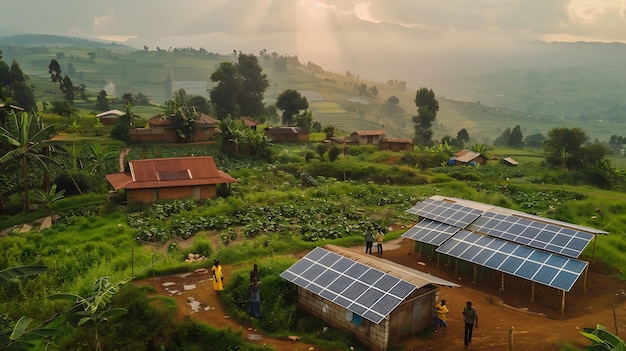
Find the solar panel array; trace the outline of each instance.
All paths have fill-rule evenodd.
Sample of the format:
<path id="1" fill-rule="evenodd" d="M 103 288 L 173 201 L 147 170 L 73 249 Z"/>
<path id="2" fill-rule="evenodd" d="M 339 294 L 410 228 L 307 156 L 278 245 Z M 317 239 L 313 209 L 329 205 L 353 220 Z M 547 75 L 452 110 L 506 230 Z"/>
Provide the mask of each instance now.
<path id="1" fill-rule="evenodd" d="M 439 247 L 436 251 L 474 263 L 553 287 L 569 291 L 588 263 L 576 259 L 594 237 L 593 229 L 586 233 L 584 226 L 571 228 L 549 220 L 532 219 L 492 206 L 486 206 L 465 201 L 434 196 L 413 206 L 407 212 L 418 215 L 424 219 L 401 236 Z"/>
<path id="2" fill-rule="evenodd" d="M 516 216 L 493 213 L 487 213 L 484 214 L 467 227 L 468 229 L 484 233 L 496 237 L 508 240 L 521 244 L 574 258 L 578 257 L 593 238 L 593 234 L 559 226 Z"/>
<path id="3" fill-rule="evenodd" d="M 447 224 L 463 228 L 468 225 L 481 215 L 484 211 L 450 202 L 436 200 L 430 199 L 426 199 L 406 211 L 408 212 L 426 218 L 441 222 Z"/>
<path id="4" fill-rule="evenodd" d="M 406 232 L 402 234 L 402 236 L 417 241 L 439 246 L 453 235 L 460 230 L 460 228 L 443 223 L 434 221 L 429 219 L 424 219 L 411 228 Z"/>
<path id="5" fill-rule="evenodd" d="M 330 301 L 335 303 L 377 324 L 379 323 L 388 315 L 417 288 L 415 285 L 378 270 L 362 264 L 325 249 L 317 247 L 296 263 L 280 274 L 281 277 Z"/>
<path id="6" fill-rule="evenodd" d="M 546 285 L 564 290 L 569 291 L 587 266 L 587 262 L 582 261 L 535 249 L 504 240 L 462 230 L 444 243 L 435 251 L 500 271 Z"/>

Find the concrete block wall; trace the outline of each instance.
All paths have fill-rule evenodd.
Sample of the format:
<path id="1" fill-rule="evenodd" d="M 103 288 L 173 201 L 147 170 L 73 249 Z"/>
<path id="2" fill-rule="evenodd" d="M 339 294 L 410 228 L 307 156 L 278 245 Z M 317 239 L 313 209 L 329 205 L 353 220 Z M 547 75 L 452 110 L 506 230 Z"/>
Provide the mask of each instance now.
<path id="1" fill-rule="evenodd" d="M 353 333 L 357 339 L 370 348 L 370 350 L 383 351 L 387 351 L 389 336 L 389 321 L 387 316 L 379 325 L 363 318 L 361 326 L 358 326 L 346 317 L 348 310 L 309 291 L 299 287 L 298 292 L 299 306 L 313 315 L 326 322 L 333 327 Z"/>

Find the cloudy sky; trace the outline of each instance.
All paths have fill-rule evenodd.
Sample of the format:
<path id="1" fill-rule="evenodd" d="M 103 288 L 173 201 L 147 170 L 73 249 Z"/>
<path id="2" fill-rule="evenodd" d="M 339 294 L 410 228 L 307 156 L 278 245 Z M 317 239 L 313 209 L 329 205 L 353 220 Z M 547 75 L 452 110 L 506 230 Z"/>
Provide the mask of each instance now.
<path id="1" fill-rule="evenodd" d="M 394 78 L 394 67 L 406 67 L 412 63 L 419 65 L 420 60 L 437 55 L 457 55 L 463 52 L 484 52 L 494 47 L 515 49 L 515 44 L 526 41 L 575 41 L 626 42 L 626 0 L 368 0 L 184 0 L 170 1 L 148 0 L 118 0 L 96 1 L 74 0 L 4 0 L 2 8 L 3 14 L 27 14 L 3 16 L 0 26 L 0 35 L 24 33 L 53 34 L 117 41 L 139 48 L 202 47 L 212 52 L 229 53 L 234 50 L 257 54 L 260 50 L 298 56 L 303 63 L 313 61 L 325 69 L 340 72 L 353 68 L 370 72 L 373 79 Z"/>

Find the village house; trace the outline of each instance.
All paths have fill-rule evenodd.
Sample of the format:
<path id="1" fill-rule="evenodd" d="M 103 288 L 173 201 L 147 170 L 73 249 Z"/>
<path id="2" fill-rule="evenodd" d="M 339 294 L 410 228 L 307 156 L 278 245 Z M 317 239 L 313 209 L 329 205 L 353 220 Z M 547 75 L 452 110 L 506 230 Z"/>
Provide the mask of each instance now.
<path id="1" fill-rule="evenodd" d="M 374 145 L 379 146 L 381 139 L 385 138 L 386 134 L 384 130 L 364 130 L 360 131 L 356 131 L 350 134 L 350 138 L 357 141 L 359 145 Z"/>
<path id="2" fill-rule="evenodd" d="M 173 126 L 173 121 L 172 117 L 165 117 L 161 113 L 147 120 L 148 128 L 134 128 L 129 131 L 130 135 L 131 142 L 179 142 L 179 137 Z M 212 140 L 218 129 L 219 125 L 219 121 L 205 114 L 200 113 L 196 121 L 196 130 L 190 141 L 191 142 L 207 141 Z"/>
<path id="3" fill-rule="evenodd" d="M 409 151 L 413 150 L 414 142 L 413 144 L 413 139 L 409 138 L 382 138 L 379 145 L 381 150 L 402 151 Z"/>
<path id="4" fill-rule="evenodd" d="M 202 200 L 217 197 L 217 186 L 224 186 L 238 181 L 236 179 L 218 169 L 212 157 L 208 156 L 200 157 L 160 158 L 155 159 L 133 160 L 129 161 L 127 169 L 121 172 L 106 175 L 107 179 L 115 190 L 124 190 L 129 203 L 134 202 L 149 203 L 159 200 L 170 200 L 188 198 L 192 198 L 196 200 Z"/>
<path id="5" fill-rule="evenodd" d="M 126 113 L 115 109 L 107 111 L 103 112 L 96 115 L 96 118 L 100 120 L 101 123 L 108 126 L 115 125 L 119 117 L 124 116 L 125 114 Z"/>
<path id="6" fill-rule="evenodd" d="M 303 128 L 297 127 L 282 126 L 280 127 L 269 127 L 264 130 L 266 137 L 273 139 L 276 142 L 308 142 L 310 133 L 309 131 Z"/>

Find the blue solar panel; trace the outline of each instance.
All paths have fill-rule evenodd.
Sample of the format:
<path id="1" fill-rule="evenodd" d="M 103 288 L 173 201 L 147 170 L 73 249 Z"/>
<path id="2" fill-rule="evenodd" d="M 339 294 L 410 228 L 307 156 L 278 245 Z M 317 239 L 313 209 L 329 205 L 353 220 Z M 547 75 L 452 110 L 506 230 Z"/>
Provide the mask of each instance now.
<path id="1" fill-rule="evenodd" d="M 593 238 L 593 234 L 588 233 L 552 224 L 524 218 L 514 215 L 505 215 L 497 213 L 486 212 L 467 227 L 467 229 L 515 242 L 521 244 L 574 258 L 578 257 Z"/>
<path id="2" fill-rule="evenodd" d="M 483 212 L 483 211 L 451 202 L 431 199 L 426 199 L 406 211 L 409 213 L 415 214 L 421 217 L 441 222 L 447 224 L 463 228 L 480 216 Z"/>
<path id="3" fill-rule="evenodd" d="M 460 228 L 428 219 L 424 219 L 411 228 L 401 236 L 414 240 L 437 246 L 441 245 L 446 240 L 460 230 Z"/>
<path id="4" fill-rule="evenodd" d="M 332 252 L 319 247 L 313 250 L 300 260 L 280 274 L 281 277 L 328 300 L 333 302 L 375 323 L 379 323 L 406 298 L 417 289 L 415 285 Z"/>
<path id="5" fill-rule="evenodd" d="M 542 251 L 503 240 L 462 230 L 439 247 L 436 251 L 474 263 L 478 263 L 503 272 L 556 288 L 569 291 L 587 266 L 586 262 L 563 256 Z"/>

